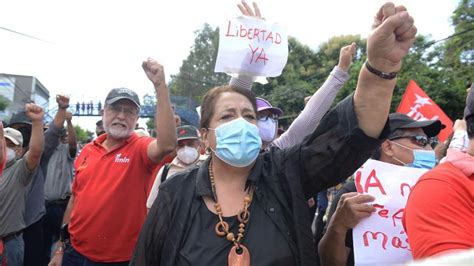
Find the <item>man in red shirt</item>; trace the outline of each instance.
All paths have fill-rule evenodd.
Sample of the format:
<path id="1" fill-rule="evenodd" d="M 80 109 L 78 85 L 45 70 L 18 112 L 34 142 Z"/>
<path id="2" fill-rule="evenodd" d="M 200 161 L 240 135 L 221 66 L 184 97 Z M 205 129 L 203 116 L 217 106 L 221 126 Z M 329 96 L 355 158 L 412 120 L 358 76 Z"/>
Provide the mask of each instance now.
<path id="1" fill-rule="evenodd" d="M 423 175 L 415 186 L 409 197 L 404 214 L 404 224 L 410 243 L 414 259 L 418 259 L 471 249 L 474 247 L 474 214 L 473 209 L 474 187 L 474 91 L 471 87 L 467 100 L 465 115 L 466 126 L 469 139 L 469 145 L 466 153 L 453 149 L 448 150 L 445 162 Z"/>
<path id="2" fill-rule="evenodd" d="M 129 89 L 121 88 L 111 90 L 106 98 L 102 117 L 105 133 L 84 147 L 75 163 L 76 175 L 72 189 L 72 194 L 64 219 L 68 226 L 71 241 L 60 242 L 50 265 L 77 265 L 124 265 L 128 265 L 137 238 L 146 216 L 147 185 L 153 170 L 164 157 L 175 149 L 177 142 L 172 111 L 162 65 L 149 58 L 142 66 L 155 88 L 157 99 L 157 107 L 155 117 L 156 132 L 159 138 L 139 137 L 133 131 L 139 116 L 140 106 L 138 95 Z"/>

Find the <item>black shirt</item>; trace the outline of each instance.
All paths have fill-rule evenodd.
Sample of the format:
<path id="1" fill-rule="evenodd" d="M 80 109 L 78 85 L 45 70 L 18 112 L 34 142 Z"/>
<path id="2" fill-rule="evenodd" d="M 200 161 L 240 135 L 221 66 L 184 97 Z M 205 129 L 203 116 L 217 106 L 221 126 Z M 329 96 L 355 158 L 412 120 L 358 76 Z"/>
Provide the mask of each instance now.
<path id="1" fill-rule="evenodd" d="M 314 132 L 306 137 L 301 144 L 282 150 L 272 148 L 258 157 L 247 180 L 255 186 L 254 199 L 257 199 L 265 215 L 261 215 L 258 221 L 251 221 L 255 225 L 268 223 L 268 216 L 279 234 L 272 233 L 272 237 L 281 238 L 289 248 L 296 265 L 316 265 L 316 257 L 307 204 L 307 200 L 321 190 L 336 185 L 354 173 L 372 154 L 389 132 L 388 122 L 379 139 L 368 137 L 359 127 L 353 104 L 352 94 L 338 104 L 335 108 L 325 115 Z M 196 229 L 193 224 L 203 204 L 202 197 L 211 194 L 208 166 L 209 160 L 198 167 L 177 175 L 163 183 L 142 229 L 132 260 L 130 265 L 177 265 L 181 250 L 189 244 L 187 238 L 191 231 Z M 262 243 L 261 239 L 254 245 L 247 239 L 247 245 L 256 246 Z M 256 252 L 250 251 L 252 256 L 261 256 Z M 262 258 L 262 264 L 256 263 L 252 265 L 265 265 Z M 206 248 L 214 248 L 210 243 Z M 192 261 L 193 265 L 199 261 Z M 224 252 L 223 257 L 229 253 Z"/>
<path id="2" fill-rule="evenodd" d="M 290 266 L 295 265 L 295 261 L 285 237 L 281 234 L 276 226 L 263 210 L 261 205 L 255 197 L 249 209 L 250 213 L 250 219 L 246 226 L 242 244 L 246 246 L 249 251 L 251 260 L 251 265 L 259 265 Z M 202 203 L 192 221 L 191 228 L 185 240 L 184 245 L 179 252 L 179 257 L 177 265 L 181 266 L 194 265 L 227 265 L 227 258 L 233 243 L 229 241 L 224 237 L 217 236 L 215 232 L 215 226 L 219 220 L 218 216 L 210 211 L 207 207 L 205 203 Z M 229 231 L 237 235 L 240 224 L 236 216 L 231 217 L 222 217 L 230 226 Z"/>

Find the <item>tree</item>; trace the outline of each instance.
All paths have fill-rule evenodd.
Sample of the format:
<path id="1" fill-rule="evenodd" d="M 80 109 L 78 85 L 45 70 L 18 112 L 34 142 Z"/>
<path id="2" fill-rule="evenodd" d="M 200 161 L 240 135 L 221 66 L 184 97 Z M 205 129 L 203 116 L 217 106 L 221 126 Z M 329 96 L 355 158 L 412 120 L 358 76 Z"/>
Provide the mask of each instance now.
<path id="1" fill-rule="evenodd" d="M 404 60 L 402 69 L 398 75 L 397 83 L 392 102 L 391 111 L 395 111 L 398 106 L 409 80 L 414 79 L 440 107 L 453 119 L 460 117 L 464 106 L 465 90 L 467 85 L 474 80 L 474 21 L 474 2 L 470 0 L 461 0 L 452 17 L 452 24 L 455 29 L 455 34 L 442 43 L 435 42 L 428 36 L 418 36 L 411 50 Z M 281 75 L 275 78 L 268 78 L 268 84 L 254 84 L 252 89 L 256 95 L 269 100 L 273 105 L 281 108 L 284 112 L 282 124 L 288 126 L 304 107 L 304 98 L 312 94 L 323 84 L 338 61 L 340 48 L 353 42 L 357 42 L 358 50 L 349 73 L 350 77 L 335 99 L 335 104 L 354 91 L 357 85 L 358 74 L 366 59 L 366 40 L 357 35 L 343 35 L 333 37 L 323 44 L 315 51 L 293 38 L 289 37 L 289 54 L 287 63 Z M 183 63 L 178 74 L 172 77 L 170 87 L 172 94 L 190 97 L 197 102 L 201 102 L 203 94 L 215 86 L 227 84 L 230 78 L 226 75 L 221 73 L 214 73 L 214 69 L 218 46 L 218 29 L 213 29 L 206 23 L 201 30 L 196 31 L 195 42 L 187 59 Z"/>
<path id="2" fill-rule="evenodd" d="M 91 140 L 94 134 L 94 133 L 88 130 L 82 129 L 79 125 L 75 125 L 74 127 L 76 134 L 76 136 L 78 143 L 86 143 L 90 140 Z"/>
<path id="3" fill-rule="evenodd" d="M 0 111 L 5 111 L 5 110 L 8 106 L 10 102 L 9 100 L 2 95 L 0 95 Z"/>
<path id="4" fill-rule="evenodd" d="M 219 29 L 214 29 L 207 24 L 204 24 L 203 28 L 195 32 L 196 37 L 194 43 L 188 56 L 183 62 L 178 74 L 172 76 L 169 88 L 172 94 L 189 97 L 198 102 L 201 102 L 203 95 L 210 89 L 216 86 L 227 85 L 230 79 L 225 73 L 215 73 L 214 69 L 217 57 L 219 37 Z"/>

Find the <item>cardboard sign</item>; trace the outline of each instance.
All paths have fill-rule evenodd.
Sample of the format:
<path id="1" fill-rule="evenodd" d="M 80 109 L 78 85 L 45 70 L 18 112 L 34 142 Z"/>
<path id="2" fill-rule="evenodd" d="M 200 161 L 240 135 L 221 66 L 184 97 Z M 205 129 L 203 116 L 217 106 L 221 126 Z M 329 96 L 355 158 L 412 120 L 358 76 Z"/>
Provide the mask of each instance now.
<path id="1" fill-rule="evenodd" d="M 407 236 L 404 230 L 402 222 L 404 211 L 409 194 L 419 178 L 428 170 L 424 169 L 419 169 L 394 165 L 375 160 L 369 160 L 355 173 L 355 182 L 358 192 L 371 195 L 377 199 L 372 203 L 376 210 L 371 216 L 361 221 L 353 230 L 354 257 L 356 265 L 375 265 L 402 264 L 412 260 L 411 250 L 409 245 Z"/>
<path id="2" fill-rule="evenodd" d="M 241 74 L 251 76 L 275 77 L 280 75 L 287 61 L 288 53 L 288 44 L 287 35 L 283 29 L 276 24 L 272 24 L 260 19 L 249 17 L 239 17 L 230 20 L 220 27 L 219 48 L 215 68 L 215 72 L 224 72 L 230 74 Z"/>

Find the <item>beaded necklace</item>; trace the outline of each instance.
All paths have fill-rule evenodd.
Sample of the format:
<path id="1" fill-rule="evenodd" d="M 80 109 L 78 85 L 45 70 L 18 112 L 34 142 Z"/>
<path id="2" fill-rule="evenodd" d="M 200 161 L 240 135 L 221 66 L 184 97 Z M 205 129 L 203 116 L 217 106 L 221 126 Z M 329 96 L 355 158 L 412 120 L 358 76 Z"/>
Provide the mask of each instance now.
<path id="1" fill-rule="evenodd" d="M 240 223 L 237 238 L 235 237 L 234 233 L 229 231 L 229 226 L 227 222 L 223 220 L 223 214 L 221 206 L 218 202 L 213 171 L 212 168 L 212 160 L 209 164 L 209 172 L 213 196 L 214 196 L 215 202 L 214 206 L 219 218 L 219 220 L 216 225 L 215 230 L 216 234 L 221 237 L 225 236 L 228 241 L 233 242 L 234 245 L 231 249 L 228 256 L 228 266 L 250 266 L 250 254 L 248 250 L 241 242 L 244 236 L 245 231 L 245 227 L 249 220 L 250 214 L 248 209 L 252 201 L 254 188 L 252 187 L 250 188 L 248 194 L 244 198 L 244 206 L 237 216 Z"/>

